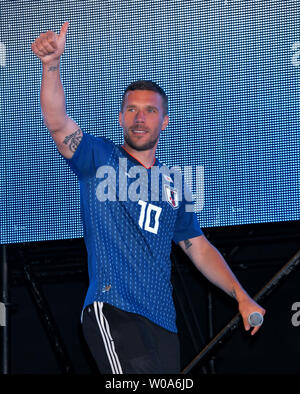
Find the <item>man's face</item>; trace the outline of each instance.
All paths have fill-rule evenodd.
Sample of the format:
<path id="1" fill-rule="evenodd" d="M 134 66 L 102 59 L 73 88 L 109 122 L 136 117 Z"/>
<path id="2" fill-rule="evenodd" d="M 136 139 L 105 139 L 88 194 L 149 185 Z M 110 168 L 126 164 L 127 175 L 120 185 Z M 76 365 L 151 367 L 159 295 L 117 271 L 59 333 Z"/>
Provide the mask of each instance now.
<path id="1" fill-rule="evenodd" d="M 161 130 L 164 130 L 168 124 L 168 116 L 164 115 L 162 98 L 159 93 L 153 91 L 143 90 L 134 90 L 126 93 L 123 109 L 119 114 L 119 124 L 123 129 L 125 142 L 132 148 L 139 151 L 149 150 L 157 146 Z"/>

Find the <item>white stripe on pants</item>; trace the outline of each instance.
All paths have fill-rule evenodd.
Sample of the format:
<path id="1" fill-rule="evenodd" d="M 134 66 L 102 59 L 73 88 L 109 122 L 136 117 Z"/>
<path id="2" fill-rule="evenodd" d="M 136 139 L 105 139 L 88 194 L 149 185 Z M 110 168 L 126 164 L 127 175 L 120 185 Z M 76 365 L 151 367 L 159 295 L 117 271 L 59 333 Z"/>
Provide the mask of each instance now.
<path id="1" fill-rule="evenodd" d="M 105 348 L 107 355 L 113 374 L 123 374 L 122 368 L 117 354 L 115 348 L 113 340 L 110 332 L 110 328 L 107 320 L 103 313 L 103 302 L 96 302 L 96 300 L 93 304 L 95 314 L 99 329 Z"/>

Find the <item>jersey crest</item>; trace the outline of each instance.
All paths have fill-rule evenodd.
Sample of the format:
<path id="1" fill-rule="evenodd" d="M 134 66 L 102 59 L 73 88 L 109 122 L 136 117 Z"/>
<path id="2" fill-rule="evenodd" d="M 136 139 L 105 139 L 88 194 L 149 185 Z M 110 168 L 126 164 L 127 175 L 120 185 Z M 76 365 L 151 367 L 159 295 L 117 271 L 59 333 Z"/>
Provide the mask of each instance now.
<path id="1" fill-rule="evenodd" d="M 165 196 L 166 200 L 172 207 L 172 208 L 177 209 L 179 206 L 178 192 L 177 189 L 173 188 L 168 185 L 165 184 L 164 187 Z"/>

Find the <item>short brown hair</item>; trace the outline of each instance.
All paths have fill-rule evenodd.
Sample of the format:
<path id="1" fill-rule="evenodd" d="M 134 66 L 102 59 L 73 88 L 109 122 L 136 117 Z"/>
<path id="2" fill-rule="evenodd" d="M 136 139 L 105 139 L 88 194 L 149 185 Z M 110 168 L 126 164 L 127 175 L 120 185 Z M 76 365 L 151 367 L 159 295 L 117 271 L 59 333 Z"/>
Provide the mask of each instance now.
<path id="1" fill-rule="evenodd" d="M 127 92 L 137 90 L 147 90 L 157 92 L 162 98 L 163 105 L 164 115 L 168 115 L 168 98 L 165 92 L 159 85 L 152 81 L 148 80 L 137 80 L 139 81 L 132 82 L 126 89 L 123 95 L 122 100 L 121 107 L 121 111 L 123 111 L 124 104 L 126 95 Z"/>

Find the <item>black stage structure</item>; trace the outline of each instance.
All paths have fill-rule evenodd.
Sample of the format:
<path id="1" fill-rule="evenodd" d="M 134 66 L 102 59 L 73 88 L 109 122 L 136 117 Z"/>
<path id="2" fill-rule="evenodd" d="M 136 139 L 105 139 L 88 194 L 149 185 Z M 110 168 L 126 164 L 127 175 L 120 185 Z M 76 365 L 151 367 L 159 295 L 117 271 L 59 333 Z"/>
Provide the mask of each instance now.
<path id="1" fill-rule="evenodd" d="M 203 229 L 205 235 L 220 251 L 244 287 L 267 311 L 262 329 L 253 337 L 243 330 L 235 301 L 207 281 L 195 268 L 180 249 L 174 243 L 171 256 L 173 265 L 172 278 L 174 289 L 174 298 L 178 316 L 177 322 L 181 346 L 182 374 L 190 375 L 211 374 L 299 373 L 300 346 L 298 341 L 300 326 L 293 324 L 293 304 L 300 301 L 298 286 L 300 275 L 298 267 L 300 262 L 300 221 L 243 225 Z M 85 248 L 83 239 L 1 245 L 1 374 L 97 374 L 96 368 L 83 339 L 80 327 L 80 313 L 88 283 Z"/>

